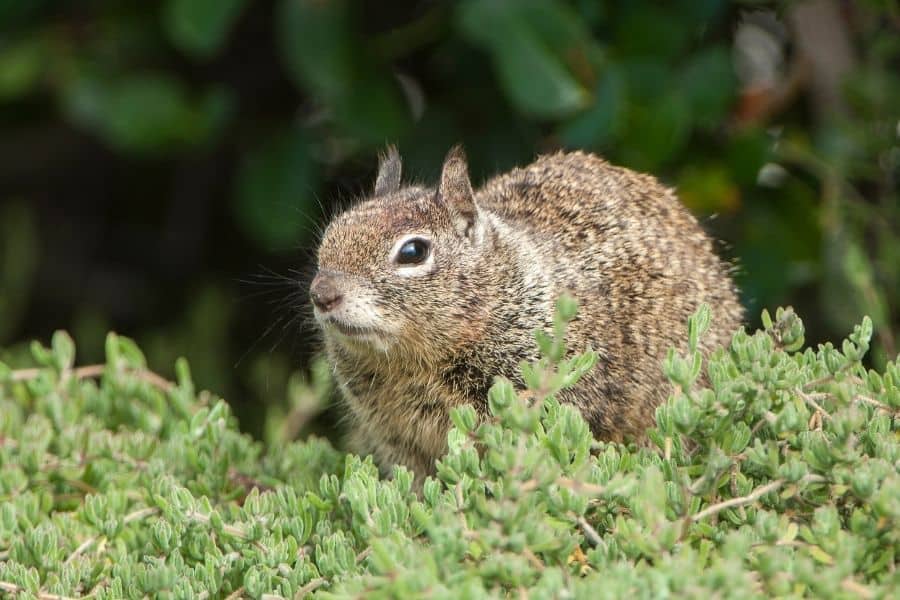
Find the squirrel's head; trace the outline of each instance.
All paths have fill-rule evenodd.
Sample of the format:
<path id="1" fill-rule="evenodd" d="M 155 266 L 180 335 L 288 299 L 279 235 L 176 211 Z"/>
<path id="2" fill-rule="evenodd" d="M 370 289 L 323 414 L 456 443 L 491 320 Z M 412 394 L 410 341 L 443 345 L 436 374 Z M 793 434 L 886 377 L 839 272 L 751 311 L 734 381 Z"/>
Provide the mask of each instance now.
<path id="1" fill-rule="evenodd" d="M 395 148 L 391 146 L 381 158 L 373 196 L 336 217 L 326 229 L 318 251 L 318 271 L 309 289 L 316 319 L 328 339 L 351 351 L 365 352 L 409 349 L 422 354 L 421 359 L 440 351 L 440 344 L 466 337 L 464 328 L 481 309 L 477 302 L 477 278 L 472 277 L 492 241 L 488 221 L 480 215 L 476 205 L 464 153 L 459 147 L 452 149 L 445 160 L 437 189 L 401 185 L 401 160 Z"/>

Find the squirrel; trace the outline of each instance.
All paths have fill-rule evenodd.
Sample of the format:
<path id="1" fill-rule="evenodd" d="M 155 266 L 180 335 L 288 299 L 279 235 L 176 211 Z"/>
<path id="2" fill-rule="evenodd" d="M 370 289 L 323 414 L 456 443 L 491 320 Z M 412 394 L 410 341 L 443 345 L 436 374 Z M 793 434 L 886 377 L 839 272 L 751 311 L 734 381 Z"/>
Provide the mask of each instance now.
<path id="1" fill-rule="evenodd" d="M 744 319 L 728 264 L 715 254 L 712 241 L 672 191 L 652 178 L 583 152 L 563 152 L 542 156 L 529 166 L 496 176 L 475 192 L 471 186 L 465 154 L 458 145 L 447 154 L 437 188 L 401 184 L 401 158 L 393 145 L 382 154 L 372 196 L 335 217 L 325 229 L 318 250 L 318 270 L 309 288 L 314 315 L 324 338 L 326 352 L 347 408 L 351 450 L 372 456 L 385 473 L 398 464 L 411 468 L 419 482 L 435 471 L 435 461 L 446 452 L 451 408 L 468 403 L 487 416 L 487 391 L 500 375 L 523 387 L 518 364 L 539 359 L 534 330 L 551 331 L 556 299 L 565 292 L 576 298 L 580 310 L 568 327 L 567 343 L 574 350 L 595 349 L 598 365 L 557 398 L 578 408 L 598 440 L 640 439 L 671 390 L 661 367 L 669 347 L 686 349 L 685 322 L 702 302 L 712 307 L 713 325 L 700 344 L 704 353 L 727 342 Z"/>

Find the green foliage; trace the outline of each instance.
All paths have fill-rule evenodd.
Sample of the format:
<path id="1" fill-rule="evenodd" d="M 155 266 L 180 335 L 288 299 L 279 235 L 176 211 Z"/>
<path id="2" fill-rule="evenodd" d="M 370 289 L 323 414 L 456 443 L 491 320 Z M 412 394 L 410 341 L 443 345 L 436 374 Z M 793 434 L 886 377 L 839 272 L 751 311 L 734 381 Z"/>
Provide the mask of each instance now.
<path id="1" fill-rule="evenodd" d="M 564 342 L 566 323 L 575 315 L 574 302 L 561 300 L 553 335 L 537 335 L 543 357 L 536 365 L 522 365 L 528 389 L 519 391 L 501 379 L 489 390 L 490 417 L 480 421 L 468 405 L 453 411 L 448 453 L 417 495 L 410 472 L 400 467 L 383 480 L 369 459 L 341 455 L 320 439 L 263 447 L 238 431 L 225 401 L 194 389 L 186 362 L 179 360 L 177 384 L 148 372 L 143 354 L 129 339 L 110 334 L 105 365 L 74 368 L 75 347 L 66 333 L 55 334 L 50 348 L 33 345 L 34 369 L 0 369 L 0 592 L 20 597 L 165 598 L 301 598 L 486 597 L 511 596 L 598 598 L 685 596 L 770 597 L 890 597 L 900 583 L 895 563 L 900 544 L 900 453 L 897 419 L 900 408 L 900 358 L 880 372 L 866 370 L 859 362 L 869 348 L 873 325 L 867 317 L 838 348 L 828 344 L 802 350 L 803 325 L 791 309 L 764 316 L 766 331 L 735 333 L 730 347 L 714 352 L 704 370 L 697 344 L 711 321 L 705 306 L 688 321 L 689 352 L 670 354 L 664 365 L 674 389 L 642 447 L 597 442 L 578 412 L 553 397 L 596 363 L 595 353 L 571 355 Z M 322 370 L 305 393 L 319 396 L 328 393 Z"/>

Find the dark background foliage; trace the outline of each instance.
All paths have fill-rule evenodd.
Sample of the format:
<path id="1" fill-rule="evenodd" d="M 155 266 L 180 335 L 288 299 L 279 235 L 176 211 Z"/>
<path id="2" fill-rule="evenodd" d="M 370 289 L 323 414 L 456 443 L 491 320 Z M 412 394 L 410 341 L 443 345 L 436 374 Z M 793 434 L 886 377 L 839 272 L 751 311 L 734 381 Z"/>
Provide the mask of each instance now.
<path id="1" fill-rule="evenodd" d="M 160 370 L 185 354 L 200 385 L 224 393 L 248 430 L 260 433 L 265 416 L 287 404 L 289 373 L 304 366 L 317 345 L 305 312 L 304 280 L 311 269 L 317 231 L 330 214 L 370 189 L 378 151 L 388 142 L 399 143 L 407 177 L 432 182 L 445 151 L 457 141 L 466 145 L 475 182 L 558 148 L 583 148 L 664 179 L 722 243 L 721 254 L 734 261 L 751 325 L 760 308 L 792 303 L 804 317 L 811 342 L 840 338 L 866 313 L 876 322 L 873 363 L 897 355 L 900 324 L 900 202 L 900 9 L 894 0 L 785 2 L 480 0 L 395 2 L 319 0 L 164 0 L 156 3 L 103 0 L 5 0 L 0 5 L 0 338 L 4 360 L 14 363 L 28 340 L 66 327 L 79 343 L 81 363 L 101 360 L 104 333 L 111 328 L 136 338 Z"/>

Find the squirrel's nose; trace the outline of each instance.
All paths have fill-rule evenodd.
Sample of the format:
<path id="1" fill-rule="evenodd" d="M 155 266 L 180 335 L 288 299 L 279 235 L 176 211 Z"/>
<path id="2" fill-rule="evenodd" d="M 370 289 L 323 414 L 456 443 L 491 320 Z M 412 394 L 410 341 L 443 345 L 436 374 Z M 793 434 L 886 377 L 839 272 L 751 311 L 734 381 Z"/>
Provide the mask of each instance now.
<path id="1" fill-rule="evenodd" d="M 343 293 L 336 284 L 333 277 L 327 274 L 319 272 L 314 278 L 310 287 L 310 295 L 312 302 L 316 308 L 323 312 L 331 311 L 339 305 L 343 299 Z"/>

